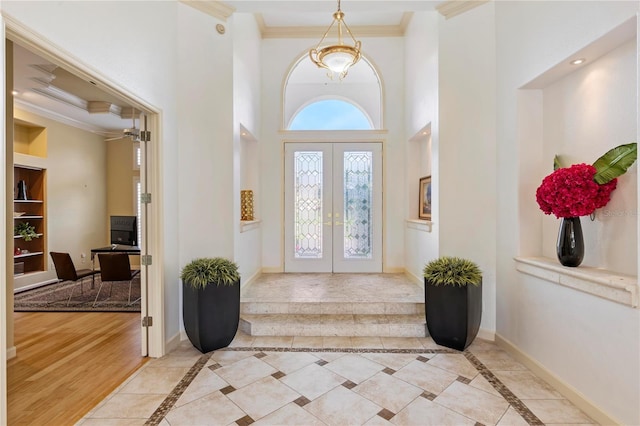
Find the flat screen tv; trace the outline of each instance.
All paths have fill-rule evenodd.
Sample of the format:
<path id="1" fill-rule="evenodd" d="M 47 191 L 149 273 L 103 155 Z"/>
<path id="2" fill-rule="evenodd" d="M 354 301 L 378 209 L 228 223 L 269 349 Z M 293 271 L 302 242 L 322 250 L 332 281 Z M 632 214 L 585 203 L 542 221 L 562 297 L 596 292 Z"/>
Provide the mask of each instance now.
<path id="1" fill-rule="evenodd" d="M 137 235 L 137 220 L 136 216 L 110 216 L 110 228 L 111 244 L 134 246 L 138 246 Z"/>

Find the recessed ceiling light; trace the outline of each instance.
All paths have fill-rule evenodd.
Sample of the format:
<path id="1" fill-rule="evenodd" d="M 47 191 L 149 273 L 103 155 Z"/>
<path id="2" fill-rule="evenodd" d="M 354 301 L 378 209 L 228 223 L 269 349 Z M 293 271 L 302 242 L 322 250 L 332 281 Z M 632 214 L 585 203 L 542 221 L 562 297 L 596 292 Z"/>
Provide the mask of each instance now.
<path id="1" fill-rule="evenodd" d="M 569 63 L 572 65 L 579 65 L 587 61 L 586 60 L 585 58 L 580 58 L 578 59 L 573 60 Z"/>

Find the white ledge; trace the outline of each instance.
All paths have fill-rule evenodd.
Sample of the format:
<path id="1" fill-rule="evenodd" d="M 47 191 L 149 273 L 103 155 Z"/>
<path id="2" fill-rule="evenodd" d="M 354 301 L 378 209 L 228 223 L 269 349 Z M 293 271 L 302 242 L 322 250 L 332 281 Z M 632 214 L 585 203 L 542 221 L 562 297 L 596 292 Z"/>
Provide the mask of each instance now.
<path id="1" fill-rule="evenodd" d="M 424 232 L 431 232 L 433 222 L 425 220 L 411 219 L 407 219 L 406 222 L 406 227 L 409 229 L 413 229 Z"/>
<path id="2" fill-rule="evenodd" d="M 240 221 L 240 231 L 241 233 L 253 230 L 254 229 L 258 229 L 260 226 L 261 220 L 252 220 L 250 221 Z"/>
<path id="3" fill-rule="evenodd" d="M 559 264 L 557 260 L 541 257 L 516 257 L 516 269 L 521 272 L 550 282 L 571 288 L 635 308 L 638 307 L 638 285 L 637 276 L 625 275 L 598 268 L 584 266 L 574 267 L 565 267 Z"/>

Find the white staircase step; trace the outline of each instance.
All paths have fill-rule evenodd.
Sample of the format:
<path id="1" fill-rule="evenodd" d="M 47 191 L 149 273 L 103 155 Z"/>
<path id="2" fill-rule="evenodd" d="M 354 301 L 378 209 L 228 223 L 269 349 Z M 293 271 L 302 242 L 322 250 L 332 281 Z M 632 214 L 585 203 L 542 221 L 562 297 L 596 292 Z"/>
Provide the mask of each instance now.
<path id="1" fill-rule="evenodd" d="M 425 313 L 399 314 L 299 314 L 279 313 L 257 314 L 241 313 L 240 322 L 240 329 L 251 336 L 365 336 L 388 337 L 426 337 Z"/>
<path id="2" fill-rule="evenodd" d="M 344 314 L 365 315 L 369 314 L 386 315 L 405 315 L 420 314 L 424 316 L 424 303 L 402 302 L 289 302 L 252 302 L 241 302 L 241 314 Z"/>

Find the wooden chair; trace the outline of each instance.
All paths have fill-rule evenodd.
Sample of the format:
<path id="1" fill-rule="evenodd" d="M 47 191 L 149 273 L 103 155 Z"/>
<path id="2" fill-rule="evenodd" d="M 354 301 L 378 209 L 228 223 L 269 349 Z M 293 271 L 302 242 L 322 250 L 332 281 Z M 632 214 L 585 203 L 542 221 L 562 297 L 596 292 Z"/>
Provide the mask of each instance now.
<path id="1" fill-rule="evenodd" d="M 58 280 L 63 281 L 71 281 L 75 282 L 80 281 L 81 294 L 83 294 L 83 287 L 82 287 L 84 278 L 91 276 L 92 277 L 98 272 L 91 269 L 81 269 L 77 270 L 74 265 L 69 253 L 63 252 L 50 252 L 56 272 Z M 72 288 L 67 304 L 69 304 L 72 297 L 74 288 Z"/>
<path id="2" fill-rule="evenodd" d="M 125 253 L 99 253 L 98 258 L 100 266 L 101 283 L 93 305 L 95 306 L 102 288 L 105 282 L 111 282 L 110 295 L 111 296 L 114 283 L 117 282 L 129 282 L 128 304 L 131 304 L 131 300 L 132 279 L 140 272 L 137 270 L 132 270 L 130 266 L 129 255 Z"/>

